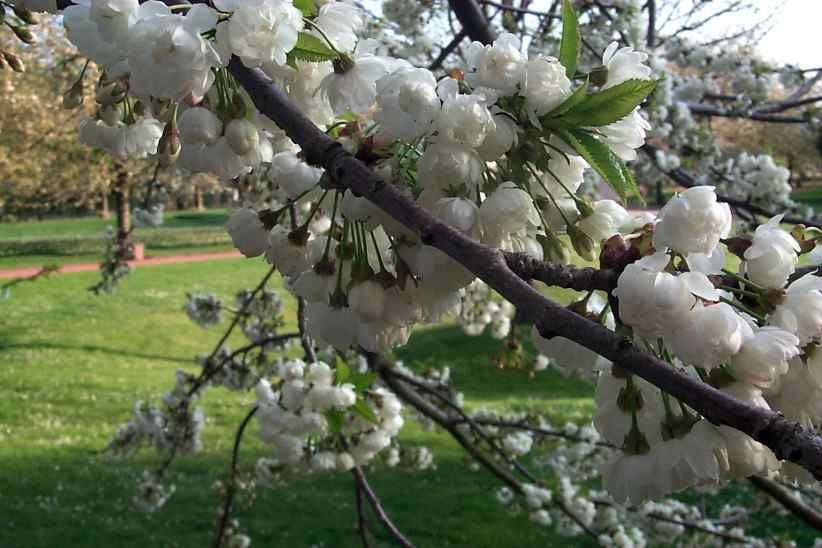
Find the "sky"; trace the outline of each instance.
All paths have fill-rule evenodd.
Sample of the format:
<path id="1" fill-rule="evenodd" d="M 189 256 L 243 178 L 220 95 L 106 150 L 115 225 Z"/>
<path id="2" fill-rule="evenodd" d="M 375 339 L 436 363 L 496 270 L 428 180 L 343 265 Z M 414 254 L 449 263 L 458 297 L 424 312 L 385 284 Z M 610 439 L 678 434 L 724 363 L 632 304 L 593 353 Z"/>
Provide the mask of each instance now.
<path id="1" fill-rule="evenodd" d="M 803 68 L 822 67 L 822 0 L 751 0 L 755 5 L 760 6 L 763 11 L 768 12 L 775 7 L 775 15 L 772 20 L 773 28 L 759 43 L 758 48 L 763 58 L 782 64 L 787 63 L 796 64 Z M 716 36 L 728 30 L 728 25 L 739 24 L 750 24 L 751 15 L 746 18 L 733 21 L 732 16 L 721 18 L 721 26 L 708 29 L 708 34 Z M 531 4 L 534 10 L 543 10 L 550 2 L 546 0 L 537 0 Z M 363 0 L 371 10 L 377 11 L 382 2 L 381 0 Z"/>
<path id="2" fill-rule="evenodd" d="M 771 32 L 765 36 L 758 46 L 759 51 L 765 59 L 771 59 L 778 62 L 798 64 L 802 68 L 811 68 L 822 67 L 822 0 L 787 0 L 779 10 L 774 20 L 775 25 Z"/>

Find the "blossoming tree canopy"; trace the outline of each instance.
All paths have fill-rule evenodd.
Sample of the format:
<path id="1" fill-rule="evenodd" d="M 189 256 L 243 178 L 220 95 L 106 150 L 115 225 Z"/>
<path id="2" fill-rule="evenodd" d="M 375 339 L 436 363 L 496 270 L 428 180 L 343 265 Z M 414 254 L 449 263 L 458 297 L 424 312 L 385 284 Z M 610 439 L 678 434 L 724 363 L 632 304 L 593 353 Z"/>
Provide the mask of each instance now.
<path id="1" fill-rule="evenodd" d="M 239 326 L 250 343 L 234 353 L 223 343 L 201 359 L 201 374 L 180 373 L 159 406 L 137 402 L 133 420 L 119 429 L 109 449 L 120 454 L 150 445 L 171 456 L 141 480 L 141 500 L 148 509 L 162 506 L 173 490 L 163 484 L 174 455 L 198 450 L 205 417 L 194 401 L 209 387 L 256 391 L 256 403 L 238 431 L 237 448 L 248 420 L 257 420 L 273 457 L 258 463 L 259 472 L 349 471 L 396 542 L 412 545 L 383 512 L 362 471 L 365 464 L 430 466 L 430 452 L 401 448 L 397 436 L 408 417 L 443 428 L 504 484 L 497 497 L 506 505 L 522 504 L 537 525 L 557 524 L 567 534 L 593 534 L 604 545 L 644 545 L 646 533 L 630 524 L 629 507 L 645 504 L 639 516 L 664 515 L 676 520 L 688 513 L 669 494 L 746 477 L 810 481 L 822 477 L 822 440 L 813 429 L 822 421 L 822 278 L 796 267 L 822 234 L 813 218 L 790 199 L 789 172 L 765 155 L 729 157 L 705 135 L 697 116 L 721 116 L 800 125 L 819 132 L 819 111 L 807 111 L 796 119 L 779 114 L 797 107 L 816 82 L 789 68 L 779 73 L 794 92 L 783 102 L 770 101 L 773 78 L 750 55 L 696 46 L 677 35 L 658 43 L 655 4 L 564 2 L 556 15 L 490 2 L 383 2 L 382 12 L 398 24 L 391 32 L 375 30 L 368 14 L 352 2 L 309 0 L 224 0 L 184 3 L 129 0 L 20 0 L 0 12 L 21 20 L 8 25 L 25 41 L 34 11 L 60 12 L 67 37 L 103 73 L 96 85 L 96 114 L 80 123 L 79 140 L 122 160 L 144 160 L 230 181 L 251 181 L 245 204 L 233 211 L 226 227 L 235 246 L 248 258 L 262 257 L 272 268 L 256 289 L 239 294 L 229 332 Z M 468 336 L 489 332 L 507 343 L 517 365 L 537 373 L 553 363 L 596 384 L 594 427 L 556 429 L 540 419 L 465 410 L 445 368 L 421 376 L 386 357 L 407 342 L 415 326 L 455 316 Z M 400 54 L 403 36 L 420 40 L 427 12 L 452 9 L 463 25 L 450 50 L 469 37 L 454 71 L 439 71 L 448 49 L 425 69 L 416 50 Z M 557 493 L 517 461 L 549 436 L 573 440 L 580 449 L 557 460 Z M 626 204 L 643 200 L 640 185 L 668 177 L 680 186 L 658 213 L 629 211 Z M 299 331 L 285 334 L 280 297 L 265 287 L 276 268 L 299 303 Z M 192 294 L 186 312 L 204 327 L 216 324 L 228 307 L 211 294 Z M 216 544 L 247 545 L 250 540 L 230 517 L 237 449 Z M 568 307 L 560 307 L 535 289 L 535 281 L 585 292 Z M 710 106 L 704 99 L 722 96 L 713 76 L 733 68 L 731 106 Z M 529 323 L 539 358 L 526 364 L 514 325 Z M 595 463 L 580 479 L 601 474 L 604 493 L 574 483 L 574 472 Z M 545 24 L 561 18 L 555 40 L 538 34 L 528 15 Z M 505 11 L 505 31 L 497 35 L 487 18 Z M 286 358 L 284 351 L 299 340 L 304 358 Z M 636 23 L 645 10 L 648 22 L 644 41 Z M 573 267 L 578 260 L 599 264 L 597 269 Z M 66 104 L 80 104 L 70 89 Z M 737 542 L 754 542 L 737 530 Z"/>

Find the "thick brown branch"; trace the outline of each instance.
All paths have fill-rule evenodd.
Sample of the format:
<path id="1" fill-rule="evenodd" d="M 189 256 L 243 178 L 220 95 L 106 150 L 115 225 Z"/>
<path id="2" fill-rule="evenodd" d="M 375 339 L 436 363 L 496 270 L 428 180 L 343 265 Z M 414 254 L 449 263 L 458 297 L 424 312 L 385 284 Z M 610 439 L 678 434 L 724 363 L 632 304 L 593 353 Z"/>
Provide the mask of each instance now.
<path id="1" fill-rule="evenodd" d="M 524 253 L 504 252 L 505 261 L 510 269 L 518 276 L 524 280 L 537 280 L 547 285 L 580 291 L 599 290 L 610 291 L 616 287 L 619 274 L 616 270 L 606 269 L 585 268 L 540 261 Z"/>
<path id="2" fill-rule="evenodd" d="M 769 410 L 748 405 L 702 382 L 689 377 L 635 346 L 627 339 L 548 300 L 510 270 L 500 252 L 473 240 L 437 219 L 392 185 L 387 183 L 316 127 L 290 100 L 286 94 L 259 71 L 246 68 L 236 59 L 231 59 L 230 72 L 249 93 L 257 108 L 281 127 L 302 149 L 308 162 L 323 167 L 341 186 L 351 189 L 355 195 L 364 196 L 398 221 L 419 235 L 422 242 L 441 250 L 488 284 L 517 307 L 525 319 L 535 324 L 543 336 L 562 336 L 585 346 L 654 384 L 698 411 L 713 423 L 734 427 L 770 447 L 779 458 L 792 461 L 806 468 L 816 477 L 822 479 L 822 439 L 814 432 Z"/>
<path id="3" fill-rule="evenodd" d="M 449 5 L 461 24 L 463 29 L 472 40 L 480 42 L 484 44 L 490 44 L 496 39 L 496 35 L 489 22 L 478 5 L 474 0 L 449 0 Z"/>

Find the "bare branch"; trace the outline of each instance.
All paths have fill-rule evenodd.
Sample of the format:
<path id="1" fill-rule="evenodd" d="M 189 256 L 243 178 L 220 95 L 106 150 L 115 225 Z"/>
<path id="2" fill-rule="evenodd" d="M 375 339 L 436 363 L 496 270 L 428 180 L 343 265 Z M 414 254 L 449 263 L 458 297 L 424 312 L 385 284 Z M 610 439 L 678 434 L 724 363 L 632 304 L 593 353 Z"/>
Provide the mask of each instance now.
<path id="1" fill-rule="evenodd" d="M 755 486 L 775 499 L 794 515 L 810 526 L 818 530 L 822 530 L 822 515 L 795 496 L 786 488 L 771 480 L 760 476 L 753 476 L 747 479 Z"/>
<path id="2" fill-rule="evenodd" d="M 387 515 L 378 497 L 371 487 L 360 467 L 357 466 L 352 469 L 352 473 L 361 491 L 368 500 L 379 521 L 399 545 L 405 548 L 414 548 L 414 544 L 410 542 L 394 524 Z"/>
<path id="3" fill-rule="evenodd" d="M 236 478 L 238 471 L 238 463 L 240 446 L 246 428 L 259 408 L 255 405 L 246 416 L 239 426 L 235 437 L 235 441 L 232 454 L 232 458 L 228 483 L 223 507 L 221 511 L 220 519 L 215 540 L 213 544 L 214 548 L 220 548 L 223 544 L 225 540 L 225 531 L 228 525 L 234 499 L 237 489 Z"/>

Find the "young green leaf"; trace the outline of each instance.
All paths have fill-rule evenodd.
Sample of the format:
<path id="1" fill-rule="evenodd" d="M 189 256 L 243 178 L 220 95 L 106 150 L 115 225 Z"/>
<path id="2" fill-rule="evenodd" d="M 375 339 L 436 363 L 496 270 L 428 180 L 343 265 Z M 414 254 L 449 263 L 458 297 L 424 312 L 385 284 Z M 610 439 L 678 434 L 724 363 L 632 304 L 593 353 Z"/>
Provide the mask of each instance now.
<path id="1" fill-rule="evenodd" d="M 330 432 L 337 434 L 341 432 L 345 421 L 345 416 L 344 412 L 337 409 L 332 408 L 326 410 L 324 413 Z"/>
<path id="2" fill-rule="evenodd" d="M 301 11 L 304 17 L 312 17 L 316 16 L 318 12 L 315 0 L 294 0 L 294 6 Z"/>
<path id="3" fill-rule="evenodd" d="M 572 78 L 576 72 L 580 52 L 581 38 L 578 21 L 572 5 L 571 0 L 564 0 L 562 18 L 563 24 L 559 60 L 566 70 L 566 74 L 568 78 Z"/>
<path id="4" fill-rule="evenodd" d="M 570 130 L 558 129 L 557 134 L 583 158 L 588 162 L 591 166 L 617 193 L 624 203 L 629 192 L 639 195 L 635 180 L 622 160 L 603 142 L 582 130 Z"/>
<path id="5" fill-rule="evenodd" d="M 354 385 L 355 391 L 359 393 L 364 391 L 372 385 L 376 379 L 376 374 L 372 372 L 365 373 L 352 373 L 350 378 L 348 382 Z"/>
<path id="6" fill-rule="evenodd" d="M 306 32 L 300 32 L 296 46 L 288 54 L 289 61 L 291 59 L 312 62 L 317 62 L 330 61 L 335 59 L 339 56 L 328 46 L 324 40 Z"/>
<path id="7" fill-rule="evenodd" d="M 350 369 L 346 363 L 339 356 L 336 358 L 335 369 L 335 384 L 341 384 L 346 383 L 349 379 L 351 375 Z"/>
<path id="8" fill-rule="evenodd" d="M 579 127 L 585 126 L 592 127 L 604 126 L 618 121 L 628 115 L 652 93 L 656 86 L 656 80 L 646 80 L 632 79 L 612 87 L 587 96 L 566 112 L 562 118 L 565 125 Z"/>
<path id="9" fill-rule="evenodd" d="M 543 120 L 560 116 L 568 112 L 586 99 L 589 82 L 586 78 L 586 81 L 581 85 L 568 97 L 559 105 L 542 117 Z"/>
<path id="10" fill-rule="evenodd" d="M 372 409 L 367 404 L 364 399 L 358 398 L 354 406 L 351 407 L 351 411 L 357 415 L 358 415 L 367 421 L 377 425 L 378 420 Z"/>

